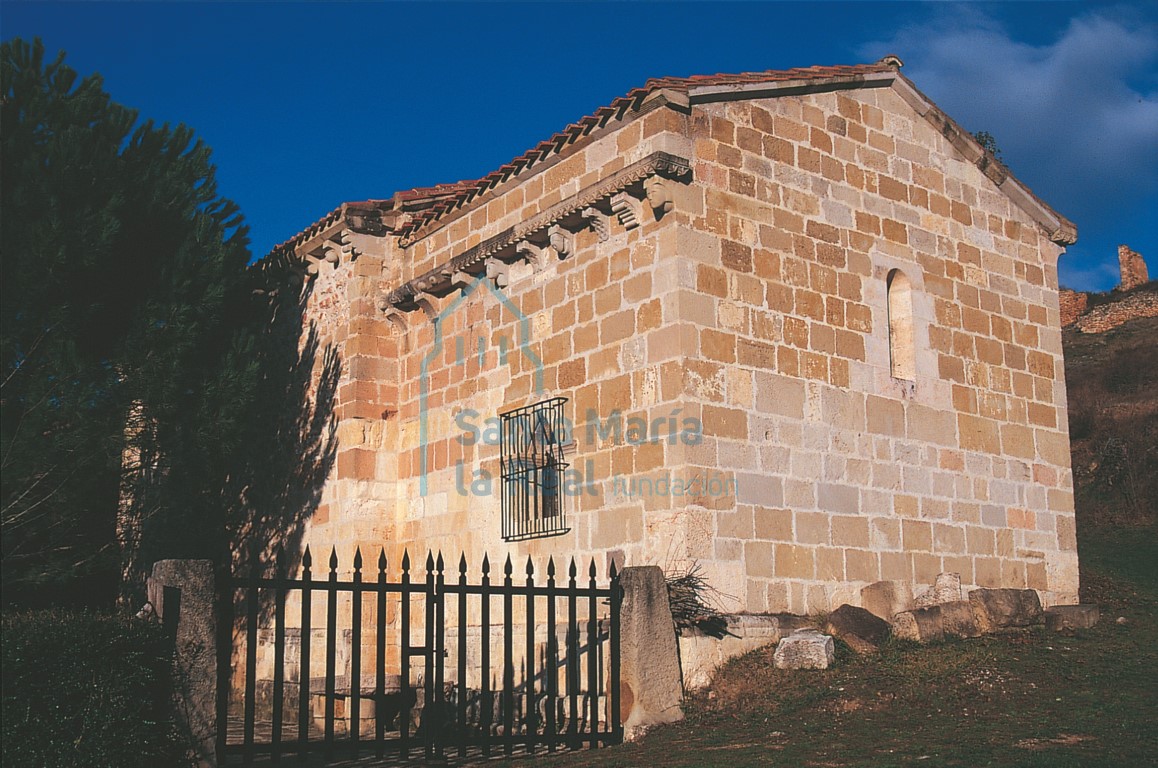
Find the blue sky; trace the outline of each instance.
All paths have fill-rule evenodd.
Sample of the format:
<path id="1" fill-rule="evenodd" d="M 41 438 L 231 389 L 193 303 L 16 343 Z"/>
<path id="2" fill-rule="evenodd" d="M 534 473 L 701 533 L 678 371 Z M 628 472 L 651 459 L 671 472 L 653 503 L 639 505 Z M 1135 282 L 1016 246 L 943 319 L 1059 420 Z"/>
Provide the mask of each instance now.
<path id="1" fill-rule="evenodd" d="M 437 3 L 5 2 L 0 7 L 0 37 L 40 37 L 83 75 L 99 72 L 113 98 L 156 120 L 188 123 L 213 149 L 222 193 L 239 202 L 251 228 L 252 250 L 258 257 L 344 201 L 388 197 L 398 189 L 482 176 L 566 125 L 652 77 L 874 61 L 886 52 L 902 56 L 905 74 L 966 129 L 991 131 L 1015 174 L 1079 227 L 1079 241 L 1060 261 L 1063 285 L 1102 291 L 1117 284 L 1116 244 L 1126 242 L 1158 266 L 1158 4 L 1051 2 L 961 3 Z"/>

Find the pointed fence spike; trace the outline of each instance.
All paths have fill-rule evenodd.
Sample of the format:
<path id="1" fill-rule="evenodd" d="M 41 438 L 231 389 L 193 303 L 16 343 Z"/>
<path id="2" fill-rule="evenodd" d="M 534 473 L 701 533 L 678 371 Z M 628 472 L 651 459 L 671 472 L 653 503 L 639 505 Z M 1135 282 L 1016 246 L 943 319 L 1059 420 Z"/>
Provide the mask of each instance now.
<path id="1" fill-rule="evenodd" d="M 333 547 L 331 553 L 329 560 L 329 566 L 331 571 L 336 571 L 338 564 L 338 557 L 336 553 L 336 547 Z"/>
<path id="2" fill-rule="evenodd" d="M 428 572 L 434 570 L 434 562 L 433 553 L 428 549 L 428 557 L 426 563 L 426 569 Z"/>
<path id="3" fill-rule="evenodd" d="M 505 575 L 510 576 L 513 572 L 513 567 L 511 558 L 508 553 L 505 564 L 504 569 Z"/>
<path id="4" fill-rule="evenodd" d="M 484 557 L 482 563 L 482 571 L 483 575 L 489 575 L 490 569 L 489 555 L 486 553 L 484 553 Z"/>
<path id="5" fill-rule="evenodd" d="M 569 575 L 572 580 L 576 579 L 577 573 L 577 568 L 576 563 L 574 558 L 572 556 L 569 569 Z"/>
<path id="6" fill-rule="evenodd" d="M 547 575 L 553 578 L 555 575 L 555 566 L 553 556 L 551 556 L 548 563 L 547 570 Z"/>
<path id="7" fill-rule="evenodd" d="M 360 571 L 363 565 L 363 561 L 362 556 L 360 550 L 360 546 L 357 546 L 355 552 L 353 562 L 353 566 L 356 571 Z"/>
<path id="8" fill-rule="evenodd" d="M 590 562 L 589 572 L 590 578 L 595 579 L 597 575 L 597 569 L 593 556 Z"/>
<path id="9" fill-rule="evenodd" d="M 615 563 L 614 558 L 610 565 L 609 572 L 609 576 L 611 580 L 615 580 L 617 578 L 618 570 Z"/>
<path id="10" fill-rule="evenodd" d="M 465 557 L 465 552 L 463 551 L 460 558 L 459 568 L 460 574 L 465 574 L 467 570 L 467 561 Z"/>
<path id="11" fill-rule="evenodd" d="M 534 574 L 534 567 L 532 559 L 529 555 L 527 559 L 526 570 L 526 574 L 529 578 Z"/>
<path id="12" fill-rule="evenodd" d="M 302 565 L 305 570 L 309 570 L 312 565 L 312 557 L 309 546 L 307 545 L 304 551 L 302 558 Z"/>
<path id="13" fill-rule="evenodd" d="M 406 572 L 409 572 L 411 566 L 409 552 L 408 554 L 408 549 L 404 549 L 404 552 L 401 564 L 402 570 Z"/>
<path id="14" fill-rule="evenodd" d="M 379 571 L 385 572 L 387 565 L 387 558 L 384 551 L 384 547 L 380 549 L 380 554 L 378 560 L 378 565 Z"/>
<path id="15" fill-rule="evenodd" d="M 442 552 L 440 550 L 437 557 L 436 565 L 438 572 L 442 573 L 444 570 L 444 560 Z"/>

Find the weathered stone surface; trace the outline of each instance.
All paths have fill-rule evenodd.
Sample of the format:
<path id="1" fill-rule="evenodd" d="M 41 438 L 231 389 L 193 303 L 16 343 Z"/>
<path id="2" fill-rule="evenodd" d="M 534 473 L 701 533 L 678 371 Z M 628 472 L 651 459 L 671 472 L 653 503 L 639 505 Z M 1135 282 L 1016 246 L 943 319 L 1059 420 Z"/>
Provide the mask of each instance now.
<path id="1" fill-rule="evenodd" d="M 716 637 L 692 630 L 682 631 L 678 639 L 684 690 L 690 691 L 710 685 L 713 672 L 729 659 L 759 648 L 777 643 L 782 635 L 780 621 L 775 615 L 726 615 L 726 634 L 722 637 Z"/>
<path id="2" fill-rule="evenodd" d="M 858 653 L 874 653 L 889 639 L 890 627 L 888 623 L 865 609 L 844 604 L 828 615 L 825 627 L 827 633 L 841 639 Z"/>
<path id="3" fill-rule="evenodd" d="M 1031 589 L 983 589 L 970 591 L 969 601 L 975 605 L 975 614 L 982 632 L 986 633 L 1005 628 L 1025 627 L 1043 623 L 1043 612 L 1037 592 Z"/>
<path id="4" fill-rule="evenodd" d="M 1100 612 L 1098 606 L 1094 604 L 1081 604 L 1079 605 L 1056 605 L 1044 610 L 1045 626 L 1052 631 L 1056 631 L 1093 628 L 1100 618 Z"/>
<path id="5" fill-rule="evenodd" d="M 1120 286 L 1121 290 L 1129 290 L 1149 281 L 1147 266 L 1141 254 L 1134 251 L 1124 244 L 1118 246 L 1118 251 L 1121 279 Z"/>
<path id="6" fill-rule="evenodd" d="M 962 600 L 961 578 L 959 574 L 953 573 L 941 573 L 936 578 L 934 585 L 917 596 L 914 602 L 914 607 L 921 608 Z"/>
<path id="7" fill-rule="evenodd" d="M 832 637 L 811 629 L 801 629 L 781 639 L 774 654 L 774 665 L 780 669 L 827 669 L 834 661 L 834 643 Z"/>
<path id="8" fill-rule="evenodd" d="M 620 578 L 624 593 L 622 607 L 621 642 L 621 704 L 625 737 L 629 740 L 636 738 L 652 726 L 682 720 L 684 716 L 681 706 L 682 694 L 677 644 L 664 574 L 658 566 L 625 567 Z"/>
<path id="9" fill-rule="evenodd" d="M 160 619 L 167 625 L 175 623 L 174 690 L 177 717 L 188 738 L 198 766 L 217 766 L 219 762 L 216 752 L 217 736 L 217 673 L 214 565 L 210 560 L 163 560 L 156 562 L 147 584 L 148 597 Z"/>
<path id="10" fill-rule="evenodd" d="M 968 638 L 978 637 L 982 635 L 981 624 L 978 620 L 976 604 L 968 600 L 956 600 L 939 605 L 943 632 L 945 636 Z"/>
<path id="11" fill-rule="evenodd" d="M 1059 305 L 1062 327 L 1068 326 L 1074 323 L 1087 310 L 1089 295 L 1083 292 L 1077 292 L 1063 288 L 1059 293 Z"/>
<path id="12" fill-rule="evenodd" d="M 862 606 L 871 613 L 885 621 L 889 621 L 898 613 L 908 610 L 912 607 L 912 587 L 908 582 L 896 581 L 878 581 L 861 589 Z"/>
<path id="13" fill-rule="evenodd" d="M 898 613 L 892 621 L 892 633 L 896 638 L 924 643 L 942 640 L 944 636 L 940 606 L 932 606 Z"/>

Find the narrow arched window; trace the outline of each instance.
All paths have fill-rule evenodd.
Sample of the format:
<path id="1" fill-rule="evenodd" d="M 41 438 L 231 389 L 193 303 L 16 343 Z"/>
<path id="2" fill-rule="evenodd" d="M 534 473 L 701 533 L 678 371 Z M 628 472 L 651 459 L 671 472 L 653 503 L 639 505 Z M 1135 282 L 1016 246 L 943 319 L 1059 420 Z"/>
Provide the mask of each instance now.
<path id="1" fill-rule="evenodd" d="M 915 358 L 914 325 L 911 285 L 907 276 L 901 270 L 895 269 L 889 272 L 887 279 L 887 300 L 891 375 L 895 378 L 911 381 L 915 380 Z"/>

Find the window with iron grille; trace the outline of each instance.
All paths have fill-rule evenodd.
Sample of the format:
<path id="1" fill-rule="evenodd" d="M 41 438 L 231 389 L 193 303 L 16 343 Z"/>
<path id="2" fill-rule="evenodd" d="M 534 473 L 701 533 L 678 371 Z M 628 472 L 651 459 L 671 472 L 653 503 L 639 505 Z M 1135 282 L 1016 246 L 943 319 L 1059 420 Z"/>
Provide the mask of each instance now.
<path id="1" fill-rule="evenodd" d="M 567 533 L 565 509 L 564 473 L 568 465 L 564 457 L 564 441 L 568 439 L 563 407 L 568 399 L 557 397 L 500 414 L 502 497 L 502 535 L 505 540 L 518 540 Z"/>

